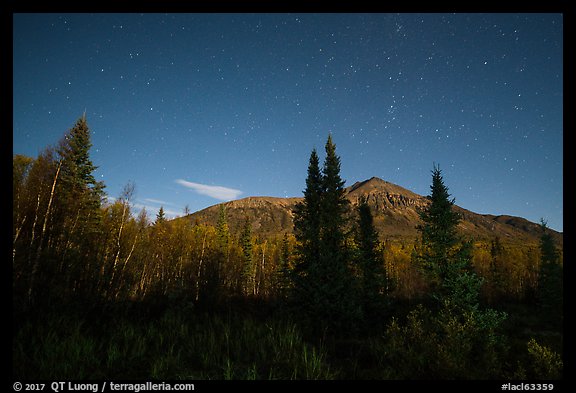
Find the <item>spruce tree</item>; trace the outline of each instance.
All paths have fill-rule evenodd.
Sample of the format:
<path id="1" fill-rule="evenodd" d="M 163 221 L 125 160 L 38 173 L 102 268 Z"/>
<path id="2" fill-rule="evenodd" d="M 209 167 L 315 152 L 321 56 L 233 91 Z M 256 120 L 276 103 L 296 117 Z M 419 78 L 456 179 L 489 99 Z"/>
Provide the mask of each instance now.
<path id="1" fill-rule="evenodd" d="M 423 247 L 422 264 L 424 271 L 430 280 L 434 290 L 439 290 L 443 282 L 447 277 L 450 264 L 455 258 L 456 246 L 458 243 L 457 228 L 460 218 L 458 214 L 453 210 L 454 199 L 450 199 L 450 195 L 447 188 L 444 184 L 441 170 L 438 166 L 434 165 L 432 172 L 432 183 L 430 187 L 431 192 L 428 198 L 430 202 L 419 214 L 422 224 L 418 226 Z"/>
<path id="2" fill-rule="evenodd" d="M 219 212 L 216 229 L 217 239 L 217 249 L 220 255 L 221 262 L 227 261 L 229 254 L 229 249 L 230 235 L 225 205 L 221 203 L 219 207 Z"/>
<path id="3" fill-rule="evenodd" d="M 548 315 L 548 319 L 555 327 L 560 326 L 563 316 L 563 270 L 556 245 L 545 220 L 541 219 L 540 225 L 542 232 L 540 239 L 540 255 L 541 259 L 539 272 L 538 287 L 537 292 L 539 305 L 543 312 Z"/>
<path id="4" fill-rule="evenodd" d="M 240 236 L 240 244 L 242 251 L 242 260 L 243 268 L 242 273 L 244 293 L 247 295 L 255 295 L 255 267 L 253 255 L 251 224 L 248 218 L 246 218 Z"/>
<path id="5" fill-rule="evenodd" d="M 347 223 L 347 215 L 349 211 L 349 202 L 345 196 L 344 182 L 340 176 L 340 159 L 336 154 L 336 148 L 332 140 L 330 134 L 325 146 L 326 152 L 326 156 L 323 169 L 322 186 L 322 202 L 319 216 L 321 224 L 320 236 L 322 241 L 320 245 L 320 253 L 321 263 L 326 266 L 327 271 L 340 271 L 340 274 L 345 274 L 347 261 L 344 259 L 346 254 L 344 251 L 345 241 L 345 235 L 344 230 Z"/>
<path id="6" fill-rule="evenodd" d="M 383 261 L 378 252 L 378 248 L 379 244 L 378 235 L 373 223 L 373 217 L 366 198 L 365 197 L 360 200 L 358 207 L 358 220 L 356 234 L 356 241 L 358 248 L 357 259 L 361 277 L 361 293 L 364 309 L 368 317 L 372 317 L 377 315 L 382 312 L 383 299 L 384 291 L 386 287 L 386 274 Z"/>
<path id="7" fill-rule="evenodd" d="M 296 272 L 304 274 L 319 257 L 320 223 L 320 212 L 322 201 L 322 177 L 319 166 L 319 159 L 316 150 L 313 149 L 310 156 L 308 170 L 308 175 L 306 181 L 306 188 L 304 191 L 304 200 L 296 205 L 294 212 L 294 227 L 296 239 L 298 242 L 297 249 L 298 257 L 298 262 L 295 268 Z"/>
<path id="8" fill-rule="evenodd" d="M 346 238 L 345 229 L 348 222 L 349 202 L 345 195 L 344 181 L 340 178 L 340 159 L 336 152 L 336 147 L 330 134 L 325 146 L 326 156 L 323 169 L 322 188 L 322 203 L 320 213 L 321 228 L 320 235 L 321 239 L 319 260 L 320 280 L 320 298 L 318 315 L 323 316 L 330 322 L 328 326 L 334 328 L 337 333 L 346 331 L 357 326 L 361 315 L 361 309 L 358 302 L 356 283 L 349 266 L 350 253 L 346 244 Z"/>
<path id="9" fill-rule="evenodd" d="M 429 245 L 429 255 L 435 259 L 440 263 L 447 258 L 452 247 L 457 244 L 458 240 L 456 228 L 460 220 L 460 216 L 453 210 L 454 198 L 450 199 L 450 195 L 447 188 L 444 184 L 441 171 L 438 166 L 434 166 L 432 173 L 432 183 L 430 187 L 431 192 L 428 198 L 430 202 L 429 206 L 419 213 L 424 224 L 419 227 L 422 237 L 423 243 Z"/>
<path id="10" fill-rule="evenodd" d="M 319 158 L 314 148 L 310 155 L 303 201 L 296 205 L 294 211 L 294 231 L 297 242 L 296 247 L 296 262 L 294 268 L 290 275 L 293 284 L 291 298 L 297 308 L 303 315 L 304 319 L 312 319 L 315 311 L 315 298 L 318 292 L 316 286 L 319 280 L 319 272 L 318 268 L 320 251 L 320 213 L 322 202 L 322 177 L 319 166 Z"/>
<path id="11" fill-rule="evenodd" d="M 156 216 L 155 225 L 160 225 L 166 222 L 165 214 L 164 211 L 163 206 L 161 206 Z"/>
<path id="12" fill-rule="evenodd" d="M 277 294 L 280 298 L 284 298 L 286 294 L 287 289 L 289 288 L 291 271 L 290 260 L 291 253 L 289 239 L 287 233 L 284 233 L 280 249 L 279 258 L 279 262 L 275 272 L 275 277 L 274 281 L 277 292 Z"/>
<path id="13" fill-rule="evenodd" d="M 90 131 L 84 114 L 69 131 L 60 142 L 58 152 L 63 162 L 62 169 L 62 179 L 63 189 L 73 197 L 80 197 L 85 205 L 89 208 L 100 208 L 104 192 L 104 183 L 96 181 L 93 173 L 98 167 L 92 163 L 89 152 L 92 145 L 90 135 Z"/>
<path id="14" fill-rule="evenodd" d="M 472 268 L 471 262 L 472 256 L 472 243 L 464 240 L 457 234 L 457 226 L 460 220 L 459 214 L 453 210 L 454 198 L 450 199 L 448 189 L 444 184 L 442 173 L 439 167 L 434 165 L 432 176 L 431 193 L 429 197 L 430 204 L 420 212 L 420 217 L 423 223 L 417 227 L 421 234 L 422 246 L 421 265 L 430 280 L 432 296 L 442 304 L 447 304 L 460 309 L 472 309 L 478 305 L 480 288 L 482 281 L 476 274 Z"/>
<path id="15" fill-rule="evenodd" d="M 98 167 L 94 165 L 90 157 L 91 141 L 91 134 L 84 114 L 64 136 L 60 141 L 57 150 L 61 169 L 56 192 L 59 202 L 54 213 L 63 218 L 59 220 L 64 226 L 63 231 L 70 232 L 63 236 L 66 240 L 64 252 L 77 252 L 81 254 L 87 252 L 88 239 L 92 239 L 100 232 L 102 213 L 100 208 L 104 197 L 104 183 L 96 180 L 93 173 Z"/>
<path id="16" fill-rule="evenodd" d="M 301 307 L 307 314 L 311 323 L 317 328 L 329 328 L 336 332 L 352 326 L 358 319 L 359 311 L 353 277 L 348 265 L 349 259 L 346 245 L 345 228 L 349 204 L 345 196 L 344 182 L 340 177 L 340 159 L 336 154 L 336 149 L 330 135 L 325 146 L 326 156 L 322 174 L 319 169 L 316 151 L 312 151 L 308 170 L 307 187 L 304 193 L 304 201 L 297 205 L 294 213 L 295 232 L 298 243 L 298 259 L 293 278 L 295 296 Z"/>
<path id="17" fill-rule="evenodd" d="M 283 271 L 289 268 L 290 250 L 290 245 L 289 241 L 288 234 L 285 232 L 282 240 L 280 252 L 280 267 Z"/>
<path id="18" fill-rule="evenodd" d="M 97 254 L 99 246 L 98 239 L 101 234 L 102 218 L 101 204 L 104 197 L 104 184 L 95 180 L 94 172 L 97 168 L 92 162 L 90 155 L 91 142 L 89 128 L 84 114 L 59 142 L 54 160 L 55 172 L 52 179 L 34 264 L 33 271 L 37 271 L 41 259 L 53 259 L 51 269 L 56 269 L 45 280 L 53 279 L 53 283 L 48 283 L 49 288 L 58 296 L 65 296 L 66 291 L 88 294 L 96 284 L 93 281 L 94 271 L 98 270 L 97 261 L 89 257 Z"/>
<path id="19" fill-rule="evenodd" d="M 454 199 L 450 199 L 450 195 L 444 183 L 439 167 L 433 166 L 430 203 L 420 214 L 423 224 L 419 226 L 422 240 L 422 253 L 419 257 L 428 276 L 432 281 L 431 295 L 436 302 L 436 312 L 432 314 L 431 327 L 441 340 L 437 350 L 446 353 L 452 358 L 448 363 L 446 377 L 451 378 L 462 378 L 462 370 L 479 369 L 482 376 L 488 370 L 501 368 L 499 357 L 506 349 L 505 339 L 501 332 L 502 323 L 506 318 L 506 313 L 490 309 L 481 309 L 479 299 L 482 280 L 475 272 L 472 266 L 472 242 L 464 239 L 457 234 L 459 216 L 453 209 Z"/>

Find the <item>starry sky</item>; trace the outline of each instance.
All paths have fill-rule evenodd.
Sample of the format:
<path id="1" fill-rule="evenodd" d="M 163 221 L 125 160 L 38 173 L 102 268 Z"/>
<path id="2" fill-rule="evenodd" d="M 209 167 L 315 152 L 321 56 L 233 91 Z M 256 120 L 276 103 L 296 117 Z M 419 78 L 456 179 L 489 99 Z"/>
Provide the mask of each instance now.
<path id="1" fill-rule="evenodd" d="M 92 135 L 91 157 L 112 201 L 129 181 L 135 183 L 134 212 L 145 208 L 153 218 L 161 205 L 169 217 L 182 215 L 186 205 L 192 212 L 223 201 L 251 196 L 302 196 L 310 152 L 316 147 L 323 162 L 325 139 L 331 133 L 341 160 L 341 175 L 348 185 L 375 176 L 428 196 L 433 164 L 439 164 L 446 184 L 457 205 L 478 213 L 517 215 L 538 223 L 543 217 L 553 229 L 563 231 L 563 16 L 555 13 L 422 14 L 354 13 L 325 14 L 303 13 L 211 14 L 207 13 L 39 14 L 13 14 L 13 153 L 36 157 L 43 148 L 55 144 L 85 111 Z"/>

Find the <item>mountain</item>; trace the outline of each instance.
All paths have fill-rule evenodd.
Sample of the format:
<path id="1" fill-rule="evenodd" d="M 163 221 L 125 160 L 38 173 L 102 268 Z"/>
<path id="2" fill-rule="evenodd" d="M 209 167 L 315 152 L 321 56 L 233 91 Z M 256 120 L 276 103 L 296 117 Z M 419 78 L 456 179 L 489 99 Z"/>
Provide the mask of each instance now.
<path id="1" fill-rule="evenodd" d="M 408 240 L 413 241 L 420 236 L 416 228 L 421 222 L 417 211 L 423 208 L 430 202 L 427 198 L 395 184 L 374 177 L 368 180 L 355 183 L 346 189 L 346 196 L 353 206 L 357 206 L 361 198 L 366 197 L 374 218 L 374 224 L 382 239 Z M 293 233 L 293 208 L 304 198 L 248 197 L 224 203 L 226 209 L 229 227 L 232 233 L 238 233 L 247 216 L 252 224 L 252 233 L 264 237 Z M 480 240 L 491 240 L 498 236 L 502 241 L 525 243 L 538 241 L 541 233 L 540 225 L 519 217 L 504 215 L 479 214 L 455 205 L 455 209 L 462 217 L 459 227 L 462 234 Z M 178 219 L 190 220 L 194 223 L 216 224 L 219 212 L 219 205 L 215 205 Z M 561 246 L 563 242 L 563 234 L 552 230 L 555 241 Z"/>

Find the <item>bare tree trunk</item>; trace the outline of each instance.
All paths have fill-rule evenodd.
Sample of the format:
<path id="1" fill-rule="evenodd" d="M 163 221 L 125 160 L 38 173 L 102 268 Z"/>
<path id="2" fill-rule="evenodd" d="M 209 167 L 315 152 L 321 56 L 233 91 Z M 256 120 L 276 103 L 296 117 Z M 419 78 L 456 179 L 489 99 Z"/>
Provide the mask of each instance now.
<path id="1" fill-rule="evenodd" d="M 149 265 L 145 262 L 143 267 L 141 276 L 139 284 L 139 289 L 141 293 L 141 297 L 140 299 L 144 298 L 144 297 L 146 293 L 146 289 L 145 280 L 147 276 L 147 265 Z"/>
<path id="2" fill-rule="evenodd" d="M 72 242 L 72 237 L 69 235 L 67 238 L 64 248 L 62 252 L 62 257 L 60 263 L 59 270 L 60 272 L 64 271 L 64 264 L 66 257 L 66 253 Z M 81 210 L 82 209 L 78 208 L 77 214 L 72 227 L 70 231 L 70 234 L 74 233 L 77 224 L 80 216 Z"/>
<path id="3" fill-rule="evenodd" d="M 41 194 L 41 190 L 39 190 L 37 199 L 37 203 L 35 211 L 34 219 L 32 227 L 31 237 L 30 241 L 28 259 L 28 264 L 30 264 L 31 263 L 32 255 L 33 244 L 35 240 L 35 229 L 37 224 L 38 218 L 38 214 L 40 202 Z"/>
<path id="4" fill-rule="evenodd" d="M 127 202 L 123 202 L 123 209 L 121 221 L 120 226 L 118 233 L 116 244 L 117 251 L 116 252 L 115 257 L 112 268 L 112 272 L 110 280 L 108 284 L 110 287 L 113 285 L 116 271 L 116 267 L 118 263 L 120 255 L 121 247 L 121 238 L 125 221 L 125 217 L 127 209 Z"/>
<path id="5" fill-rule="evenodd" d="M 258 287 L 256 291 L 255 289 L 255 295 L 260 294 L 262 285 L 265 263 L 266 244 L 265 242 L 262 246 L 262 255 L 260 267 L 260 275 L 255 272 L 255 276 L 256 274 L 258 278 Z M 255 278 L 255 285 L 256 283 L 256 276 Z"/>
<path id="6" fill-rule="evenodd" d="M 57 169 L 52 186 L 50 196 L 48 203 L 47 210 L 44 217 L 44 220 L 35 259 L 32 268 L 30 284 L 28 294 L 28 301 L 30 302 L 32 298 L 33 290 L 35 283 L 35 279 L 39 265 L 39 261 L 42 249 L 42 245 L 52 204 L 54 196 L 56 186 L 62 164 L 62 160 L 60 160 Z M 38 199 L 38 204 L 40 199 L 40 193 Z"/>
<path id="7" fill-rule="evenodd" d="M 138 238 L 138 236 L 136 235 L 130 251 L 123 264 L 119 274 L 121 278 L 123 276 L 125 269 L 128 263 L 135 248 L 136 243 Z M 120 291 L 118 288 L 115 295 L 116 298 L 118 298 Z"/>
<path id="8" fill-rule="evenodd" d="M 196 293 L 195 300 L 198 301 L 199 299 L 200 282 L 201 278 L 201 272 L 203 261 L 204 254 L 205 250 L 205 244 L 207 235 L 207 231 L 206 230 L 203 239 L 201 254 L 199 262 L 197 275 L 196 286 Z"/>
<path id="9" fill-rule="evenodd" d="M 26 216 L 24 216 L 19 226 L 18 225 L 16 226 L 15 235 L 13 241 L 13 264 L 14 264 L 16 252 L 16 244 L 22 229 L 26 220 Z"/>

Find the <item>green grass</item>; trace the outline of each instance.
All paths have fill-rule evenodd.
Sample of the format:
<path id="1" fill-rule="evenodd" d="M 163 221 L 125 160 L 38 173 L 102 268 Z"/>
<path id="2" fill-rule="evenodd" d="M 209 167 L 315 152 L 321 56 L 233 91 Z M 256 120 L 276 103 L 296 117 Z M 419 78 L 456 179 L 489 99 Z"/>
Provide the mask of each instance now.
<path id="1" fill-rule="evenodd" d="M 303 335 L 301 327 L 285 315 L 244 310 L 203 312 L 176 308 L 166 311 L 129 312 L 130 308 L 112 312 L 95 312 L 82 317 L 76 313 L 35 315 L 19 320 L 13 334 L 13 377 L 17 380 L 88 380 L 92 379 L 175 380 L 261 380 L 388 379 L 499 379 L 517 380 L 528 379 L 556 379 L 562 375 L 562 333 L 549 330 L 536 317 L 520 308 L 507 310 L 512 317 L 506 320 L 505 339 L 495 347 L 489 343 L 475 326 L 464 321 L 438 325 L 433 313 L 424 308 L 417 308 L 401 318 L 394 318 L 370 334 L 358 334 L 348 337 Z"/>
<path id="2" fill-rule="evenodd" d="M 69 316 L 50 316 L 41 323 L 26 322 L 15 334 L 13 345 L 13 370 L 15 378 L 28 379 L 149 379 L 215 379 L 228 380 L 251 379 L 331 379 L 335 376 L 326 361 L 326 355 L 320 349 L 305 343 L 296 325 L 289 322 L 273 321 L 261 322 L 251 317 L 227 318 L 215 315 L 181 315 L 174 313 L 168 313 L 159 319 L 150 321 L 132 320 L 126 317 L 108 321 L 100 327 Z"/>

